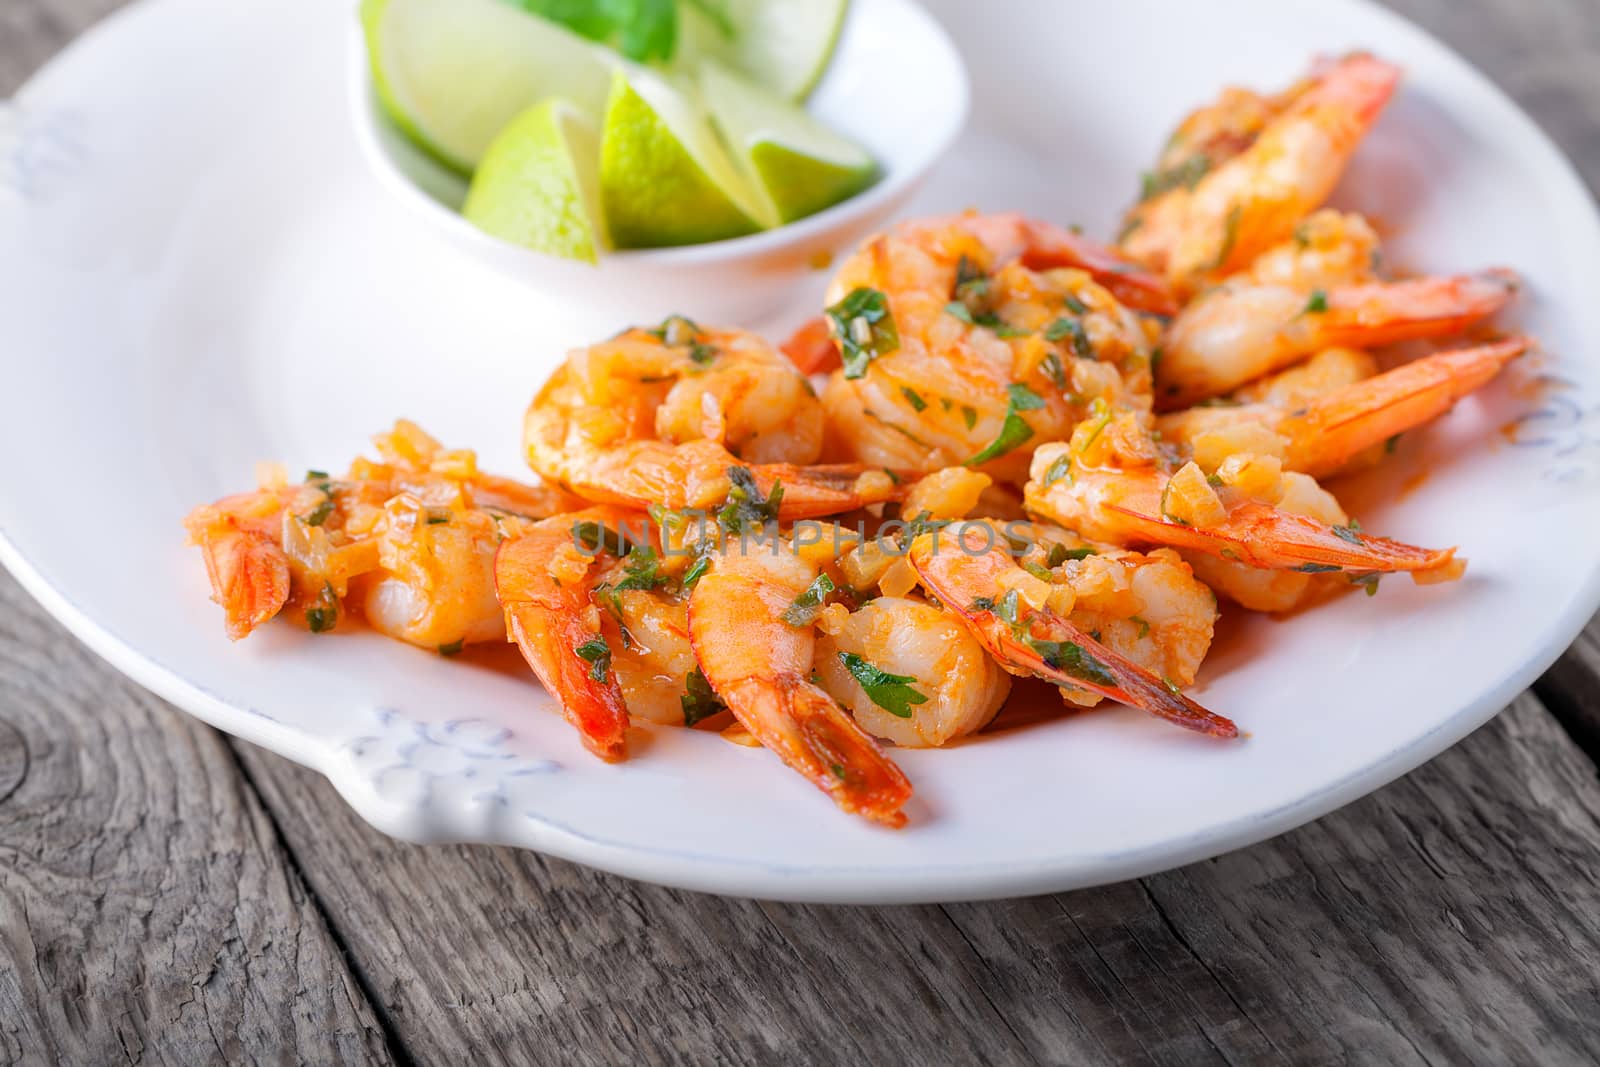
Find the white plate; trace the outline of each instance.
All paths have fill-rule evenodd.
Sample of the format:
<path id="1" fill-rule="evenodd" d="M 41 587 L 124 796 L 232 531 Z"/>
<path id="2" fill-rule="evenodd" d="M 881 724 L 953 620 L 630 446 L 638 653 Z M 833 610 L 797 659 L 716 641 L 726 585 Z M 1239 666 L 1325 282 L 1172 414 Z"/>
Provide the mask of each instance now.
<path id="1" fill-rule="evenodd" d="M 1172 122 L 1226 79 L 1272 87 L 1290 81 L 1314 51 L 1373 46 L 1406 65 L 1410 76 L 1340 195 L 1391 223 L 1398 259 L 1415 268 L 1516 267 L 1531 283 L 1516 317 L 1545 339 L 1567 390 L 1535 394 L 1527 367 L 1405 445 L 1383 482 L 1432 473 L 1392 503 L 1358 509 L 1368 526 L 1419 544 L 1461 544 L 1473 567 L 1464 583 L 1424 589 L 1391 579 L 1376 600 L 1353 596 L 1292 621 L 1230 624 L 1208 664 L 1200 698 L 1250 730 L 1248 741 L 1222 745 L 1118 708 L 988 736 L 949 750 L 897 754 L 918 789 L 906 831 L 885 832 L 844 817 L 769 755 L 684 730 L 647 732 L 621 767 L 592 760 L 525 673 L 440 659 L 369 635 L 314 637 L 283 624 L 231 646 L 178 522 L 190 505 L 251 484 L 253 462 L 271 456 L 296 467 L 342 465 L 398 413 L 514 474 L 520 409 L 562 350 L 622 324 L 590 322 L 453 253 L 375 188 L 353 149 L 341 84 L 346 8 L 326 0 L 145 0 L 86 37 L 22 91 L 0 150 L 0 449 L 8 456 L 0 506 L 0 557 L 72 631 L 131 676 L 214 725 L 323 771 L 365 818 L 403 838 L 514 843 L 664 884 L 816 902 L 941 900 L 1060 890 L 1168 868 L 1275 834 L 1352 800 L 1440 751 L 1494 714 L 1556 657 L 1599 602 L 1600 371 L 1589 344 L 1600 332 L 1600 225 L 1573 172 L 1529 121 L 1466 64 L 1396 17 L 1357 1 L 939 4 L 977 86 L 973 127 L 915 206 L 1019 208 L 1107 231 Z M 821 276 L 797 300 L 793 321 L 818 298 Z M 1528 414 L 1513 444 L 1500 428 Z"/>

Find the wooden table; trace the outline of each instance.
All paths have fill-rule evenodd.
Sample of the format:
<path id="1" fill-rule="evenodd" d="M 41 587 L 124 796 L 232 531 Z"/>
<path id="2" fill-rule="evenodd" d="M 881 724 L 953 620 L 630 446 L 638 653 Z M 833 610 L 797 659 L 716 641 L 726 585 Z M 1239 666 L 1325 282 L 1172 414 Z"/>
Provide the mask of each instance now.
<path id="1" fill-rule="evenodd" d="M 1254 848 L 1136 882 L 1058 896 L 970 905 L 860 909 L 736 901 L 652 888 L 525 852 L 483 847 L 415 847 L 387 839 L 357 819 L 319 775 L 212 731 L 124 680 L 78 644 L 0 572 L 0 1060 L 522 1062 L 714 1061 L 991 1062 L 1215 1061 L 1558 1062 L 1600 1058 L 1600 621 L 1545 677 L 1490 725 L 1408 777 L 1322 821 Z M 1479 63 L 1541 121 L 1593 181 L 1600 176 L 1600 14 L 1596 0 L 1401 0 L 1395 4 Z M 0 6 L 1 96 L 118 0 L 5 0 Z"/>

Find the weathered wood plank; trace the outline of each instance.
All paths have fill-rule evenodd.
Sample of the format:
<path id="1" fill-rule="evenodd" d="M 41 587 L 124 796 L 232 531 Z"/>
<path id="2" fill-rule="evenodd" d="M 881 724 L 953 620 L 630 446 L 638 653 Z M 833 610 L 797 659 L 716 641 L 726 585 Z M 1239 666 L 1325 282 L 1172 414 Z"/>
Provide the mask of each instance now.
<path id="1" fill-rule="evenodd" d="M 1163 1063 L 1366 1060 L 1384 1062 L 1575 1061 L 1600 1055 L 1600 797 L 1590 764 L 1533 698 L 1524 698 L 1503 717 L 1411 777 L 1315 825 L 1252 849 L 1139 882 L 1053 897 L 933 908 L 844 909 L 730 901 L 644 886 L 511 849 L 409 847 L 383 838 L 349 812 L 319 776 L 242 744 L 241 757 L 362 971 L 388 1024 L 417 1058 L 512 1062 L 537 1054 L 584 1062 L 675 1058 L 964 1062 Z"/>
<path id="2" fill-rule="evenodd" d="M 0 570 L 0 1062 L 169 1062 L 388 1061 L 384 1035 L 231 752 L 218 735 L 122 679 L 66 634 Z"/>

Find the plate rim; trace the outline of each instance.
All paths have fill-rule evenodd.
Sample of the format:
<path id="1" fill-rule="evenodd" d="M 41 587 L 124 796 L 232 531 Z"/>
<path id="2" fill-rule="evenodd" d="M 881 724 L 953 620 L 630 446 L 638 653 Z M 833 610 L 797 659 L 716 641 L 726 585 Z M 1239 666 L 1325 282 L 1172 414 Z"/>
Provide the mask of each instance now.
<path id="1" fill-rule="evenodd" d="M 968 862 L 917 867 L 818 866 L 784 868 L 761 861 L 687 855 L 611 843 L 537 816 L 535 845 L 438 831 L 428 820 L 408 823 L 352 777 L 342 776 L 335 758 L 307 747 L 297 732 L 219 699 L 100 624 L 49 581 L 42 569 L 24 556 L 0 526 L 0 562 L 44 609 L 94 652 L 128 678 L 214 728 L 263 747 L 322 774 L 362 819 L 391 836 L 419 843 L 477 843 L 525 847 L 622 876 L 678 888 L 722 895 L 814 903 L 897 904 L 987 900 L 1085 888 L 1146 876 L 1246 847 L 1313 821 L 1384 786 L 1456 744 L 1514 702 L 1566 650 L 1600 608 L 1600 560 L 1595 561 L 1563 611 L 1551 617 L 1540 632 L 1535 653 L 1468 704 L 1376 761 L 1289 803 L 1217 823 L 1187 837 L 1127 852 L 1041 858 L 1001 866 Z M 1495 101 L 1504 122 L 1543 158 L 1536 167 L 1554 181 L 1590 233 L 1584 243 L 1600 250 L 1600 211 L 1574 163 L 1533 117 L 1471 61 L 1424 28 L 1373 0 L 1342 0 L 1345 4 L 1418 39 Z M 12 96 L 20 104 L 128 20 L 176 0 L 135 0 L 96 23 L 38 69 Z"/>

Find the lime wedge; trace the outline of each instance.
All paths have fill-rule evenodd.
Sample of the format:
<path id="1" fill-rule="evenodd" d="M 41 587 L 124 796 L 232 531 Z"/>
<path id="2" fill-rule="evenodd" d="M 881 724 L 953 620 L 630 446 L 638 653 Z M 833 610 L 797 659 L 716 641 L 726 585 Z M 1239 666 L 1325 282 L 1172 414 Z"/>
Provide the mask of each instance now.
<path id="1" fill-rule="evenodd" d="M 803 101 L 821 79 L 833 55 L 849 8 L 849 0 L 724 0 L 720 4 L 683 3 L 679 57 L 690 66 L 703 57 L 713 57 L 791 101 Z"/>
<path id="2" fill-rule="evenodd" d="M 596 127 L 574 106 L 565 100 L 548 100 L 532 107 L 513 120 L 489 146 L 477 170 L 462 211 L 465 218 L 492 235 L 544 253 L 594 263 L 607 242 L 599 206 L 598 177 L 599 136 Z"/>
<path id="3" fill-rule="evenodd" d="M 653 72 L 635 68 L 615 75 L 604 125 L 600 155 L 600 187 L 606 221 L 616 248 L 641 248 L 702 243 L 743 235 L 778 224 L 764 208 L 763 200 L 729 158 L 699 103 Z"/>
<path id="4" fill-rule="evenodd" d="M 605 107 L 614 61 L 607 53 L 560 26 L 525 13 L 500 0 L 362 0 L 361 13 L 377 94 L 390 119 L 424 150 L 460 172 L 470 173 L 500 130 L 526 108 L 546 97 L 561 96 L 598 120 Z"/>
<path id="5" fill-rule="evenodd" d="M 859 146 L 822 125 L 800 107 L 734 73 L 710 59 L 702 65 L 699 82 L 702 100 L 747 179 L 759 189 L 773 213 L 783 224 L 814 213 L 849 198 L 872 184 L 878 176 L 877 162 Z"/>

